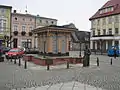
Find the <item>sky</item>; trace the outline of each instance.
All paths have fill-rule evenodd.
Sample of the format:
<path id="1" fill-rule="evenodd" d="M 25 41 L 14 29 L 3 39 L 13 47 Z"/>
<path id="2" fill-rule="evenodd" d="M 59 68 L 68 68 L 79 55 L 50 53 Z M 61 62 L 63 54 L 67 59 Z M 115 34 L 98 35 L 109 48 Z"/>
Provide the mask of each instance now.
<path id="1" fill-rule="evenodd" d="M 77 28 L 81 31 L 90 31 L 91 26 L 91 22 L 89 20 L 90 17 L 95 14 L 97 10 L 101 8 L 108 0 L 0 0 L 0 4 L 3 5 L 7 5 L 12 6 L 12 10 L 17 10 L 17 12 L 25 13 L 26 7 L 27 6 L 28 13 L 35 15 L 39 15 L 38 14 L 43 17 L 54 18 L 58 20 L 58 25 L 63 25 L 71 23 L 74 23 Z"/>

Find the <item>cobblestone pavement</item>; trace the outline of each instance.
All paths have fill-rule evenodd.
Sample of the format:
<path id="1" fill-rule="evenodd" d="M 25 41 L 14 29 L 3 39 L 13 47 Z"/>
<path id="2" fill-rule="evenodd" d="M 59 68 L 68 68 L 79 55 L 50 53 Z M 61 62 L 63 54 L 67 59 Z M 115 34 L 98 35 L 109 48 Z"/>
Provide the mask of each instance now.
<path id="1" fill-rule="evenodd" d="M 63 83 L 67 82 L 76 81 L 78 82 L 87 84 L 93 86 L 103 88 L 109 90 L 120 90 L 120 65 L 119 67 L 120 62 L 120 58 L 114 59 L 113 60 L 113 65 L 110 65 L 110 58 L 106 56 L 94 55 L 92 55 L 91 58 L 91 63 L 95 63 L 96 61 L 96 57 L 99 57 L 100 63 L 100 67 L 94 66 L 95 67 L 82 68 L 84 67 L 79 67 L 67 69 L 56 69 L 48 71 L 39 70 L 35 70 L 27 69 L 25 70 L 23 66 L 19 67 L 19 66 L 7 61 L 3 62 L 0 62 L 0 90 L 9 90 L 19 88 L 18 90 L 21 88 L 23 88 L 38 87 L 47 85 L 51 86 L 58 83 Z M 58 89 L 61 90 L 63 89 Z M 49 90 L 48 88 L 47 90 Z"/>

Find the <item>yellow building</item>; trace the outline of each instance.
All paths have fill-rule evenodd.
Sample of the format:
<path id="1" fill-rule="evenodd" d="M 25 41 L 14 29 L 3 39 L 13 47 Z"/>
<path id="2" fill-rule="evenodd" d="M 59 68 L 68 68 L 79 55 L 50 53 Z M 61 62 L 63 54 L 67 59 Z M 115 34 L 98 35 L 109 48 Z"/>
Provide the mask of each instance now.
<path id="1" fill-rule="evenodd" d="M 11 35 L 10 31 L 11 33 L 11 11 L 12 7 L 10 6 L 8 6 L 0 5 L 0 47 L 1 45 L 4 41 L 5 38 L 4 37 L 7 36 L 6 38 L 9 39 Z"/>
<path id="2" fill-rule="evenodd" d="M 101 50 L 101 52 L 106 52 L 108 48 L 110 48 L 112 46 L 116 45 L 120 45 L 120 18 L 119 20 L 120 16 L 120 0 L 111 0 L 104 4 L 103 7 L 98 10 L 90 19 L 91 23 L 91 49 Z"/>
<path id="3" fill-rule="evenodd" d="M 67 53 L 69 52 L 69 48 L 71 39 L 71 33 L 75 31 L 76 30 L 77 30 L 76 28 L 72 28 L 65 26 L 61 26 L 52 25 L 44 27 L 34 29 L 33 32 L 33 33 L 37 34 L 38 42 L 37 40 L 38 44 L 38 47 L 40 52 L 49 54 L 53 53 L 51 54 L 63 53 L 61 54 Z"/>

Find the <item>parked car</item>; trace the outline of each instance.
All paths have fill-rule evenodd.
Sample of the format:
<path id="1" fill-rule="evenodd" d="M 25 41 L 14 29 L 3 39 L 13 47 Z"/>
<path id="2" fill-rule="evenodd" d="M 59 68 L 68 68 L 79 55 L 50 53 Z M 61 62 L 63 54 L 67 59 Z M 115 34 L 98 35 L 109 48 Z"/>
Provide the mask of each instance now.
<path id="1" fill-rule="evenodd" d="M 1 50 L 2 54 L 4 54 L 10 50 L 12 48 L 8 47 L 2 47 Z"/>
<path id="2" fill-rule="evenodd" d="M 116 46 L 112 46 L 110 47 L 109 47 L 107 52 L 108 56 L 113 57 L 114 55 L 114 48 L 116 48 L 116 53 L 118 57 L 120 54 L 120 47 Z"/>
<path id="3" fill-rule="evenodd" d="M 23 56 L 24 52 L 22 49 L 18 48 L 14 48 L 12 49 L 5 54 L 5 55 L 7 59 L 10 58 L 15 58 L 15 57 L 19 58 Z"/>

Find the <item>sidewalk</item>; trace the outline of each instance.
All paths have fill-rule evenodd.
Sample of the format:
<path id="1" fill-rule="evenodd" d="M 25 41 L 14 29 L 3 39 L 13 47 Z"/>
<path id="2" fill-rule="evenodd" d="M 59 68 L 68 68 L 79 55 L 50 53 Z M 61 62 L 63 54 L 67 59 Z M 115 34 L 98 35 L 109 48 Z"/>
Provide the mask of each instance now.
<path id="1" fill-rule="evenodd" d="M 47 66 L 43 66 L 37 65 L 32 62 L 27 62 L 27 68 L 33 70 L 47 70 Z M 52 65 L 50 66 L 50 70 L 57 69 L 66 69 L 67 68 L 67 64 L 63 64 L 59 65 Z M 69 65 L 71 69 L 72 68 L 80 68 L 84 65 L 80 63 L 81 64 L 71 64 Z M 97 66 L 96 63 L 92 63 L 91 62 L 90 67 Z M 24 62 L 25 63 L 21 58 L 21 65 L 24 66 Z M 19 60 L 16 60 L 17 64 L 19 63 Z"/>
<path id="2" fill-rule="evenodd" d="M 104 89 L 100 89 L 102 88 L 95 87 L 85 84 L 81 84 L 80 82 L 72 81 L 73 82 L 61 83 L 52 85 L 48 85 L 39 87 L 25 88 L 20 88 L 19 90 L 106 90 Z M 17 90 L 18 89 L 11 89 L 13 90 Z"/>

